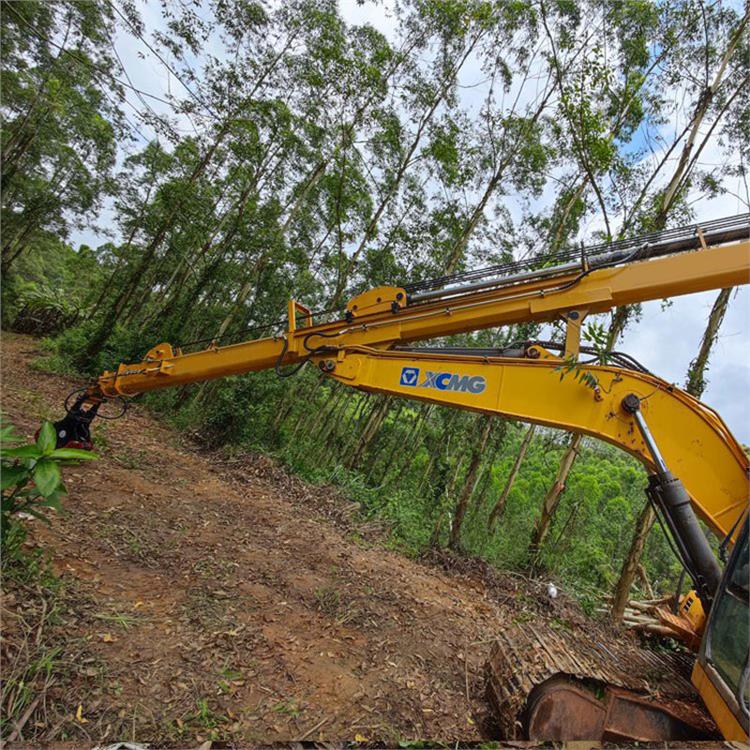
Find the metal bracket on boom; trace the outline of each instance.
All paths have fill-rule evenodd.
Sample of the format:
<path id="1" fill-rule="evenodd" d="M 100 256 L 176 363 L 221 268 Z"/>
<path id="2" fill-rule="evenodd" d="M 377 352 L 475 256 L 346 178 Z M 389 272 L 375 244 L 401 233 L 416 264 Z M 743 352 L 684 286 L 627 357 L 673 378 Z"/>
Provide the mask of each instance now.
<path id="1" fill-rule="evenodd" d="M 312 311 L 308 308 L 297 301 L 292 299 L 288 300 L 288 333 L 294 333 L 297 329 L 297 314 L 298 312 L 302 313 L 302 320 L 307 321 L 300 327 L 312 327 L 313 324 Z"/>
<path id="2" fill-rule="evenodd" d="M 582 309 L 570 310 L 562 316 L 566 323 L 566 335 L 564 355 L 566 359 L 578 359 L 580 351 L 582 326 L 588 311 L 587 307 Z"/>
<path id="3" fill-rule="evenodd" d="M 355 318 L 375 313 L 390 312 L 396 313 L 407 305 L 407 293 L 402 287 L 382 286 L 367 291 L 351 299 L 347 304 L 345 316 L 346 320 L 351 323 Z"/>

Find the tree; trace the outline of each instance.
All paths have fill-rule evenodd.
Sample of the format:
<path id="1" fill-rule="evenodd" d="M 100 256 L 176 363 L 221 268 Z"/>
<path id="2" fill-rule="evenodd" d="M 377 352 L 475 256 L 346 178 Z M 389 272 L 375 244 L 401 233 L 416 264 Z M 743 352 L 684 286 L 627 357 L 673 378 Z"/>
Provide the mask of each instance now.
<path id="1" fill-rule="evenodd" d="M 492 509 L 488 517 L 487 526 L 488 531 L 494 531 L 497 522 L 504 512 L 510 492 L 520 469 L 522 463 L 536 430 L 536 425 L 532 424 L 527 428 L 510 472 L 506 480 L 505 486 Z"/>
<path id="2" fill-rule="evenodd" d="M 106 2 L 60 5 L 29 2 L 4 2 L 2 18 L 3 96 L 2 110 L 3 126 L 1 149 L 3 234 L 2 245 L 2 274 L 7 275 L 15 261 L 30 247 L 36 238 L 52 232 L 64 239 L 72 227 L 83 227 L 91 214 L 97 212 L 103 198 L 115 189 L 110 175 L 115 162 L 117 140 L 124 136 L 123 117 L 118 101 L 123 89 L 111 77 L 103 80 L 101 72 L 112 66 L 107 37 L 113 25 L 112 13 Z"/>
<path id="3" fill-rule="evenodd" d="M 545 496 L 542 506 L 541 513 L 534 526 L 529 547 L 529 557 L 534 563 L 538 558 L 539 552 L 546 538 L 566 484 L 570 470 L 579 452 L 582 438 L 581 433 L 574 433 L 559 465 L 557 475 L 554 482 Z"/>
<path id="4" fill-rule="evenodd" d="M 701 398 L 707 384 L 705 374 L 708 368 L 711 351 L 718 337 L 719 330 L 727 310 L 731 294 L 733 290 L 729 288 L 720 291 L 712 307 L 702 339 L 699 351 L 696 357 L 689 365 L 685 388 L 687 392 L 697 398 Z"/>
<path id="5" fill-rule="evenodd" d="M 476 484 L 478 470 L 489 438 L 493 423 L 493 417 L 488 415 L 481 418 L 480 423 L 482 425 L 479 437 L 472 447 L 471 455 L 461 491 L 458 498 L 453 516 L 449 541 L 449 547 L 456 551 L 460 546 L 461 530 L 468 506 Z"/>

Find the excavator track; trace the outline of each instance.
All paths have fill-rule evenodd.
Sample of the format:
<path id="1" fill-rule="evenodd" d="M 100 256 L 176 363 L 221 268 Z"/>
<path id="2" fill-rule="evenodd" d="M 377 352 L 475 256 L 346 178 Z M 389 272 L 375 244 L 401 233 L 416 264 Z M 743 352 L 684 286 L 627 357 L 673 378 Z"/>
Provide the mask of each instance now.
<path id="1" fill-rule="evenodd" d="M 494 710 L 502 739 L 631 741 L 704 740 L 717 737 L 717 731 L 690 682 L 692 656 L 679 652 L 659 653 L 642 648 L 622 637 L 614 638 L 576 626 L 569 629 L 535 621 L 512 626 L 499 635 L 491 650 L 487 666 L 487 697 Z"/>

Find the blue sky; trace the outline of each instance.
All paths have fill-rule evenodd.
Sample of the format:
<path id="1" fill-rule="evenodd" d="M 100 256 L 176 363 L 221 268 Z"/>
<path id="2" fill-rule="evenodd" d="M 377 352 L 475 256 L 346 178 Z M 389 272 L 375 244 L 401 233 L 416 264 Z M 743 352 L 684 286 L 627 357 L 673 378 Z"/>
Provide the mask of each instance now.
<path id="1" fill-rule="evenodd" d="M 717 293 L 712 292 L 675 298 L 669 307 L 664 308 L 660 300 L 644 304 L 642 319 L 627 330 L 617 348 L 631 354 L 653 372 L 671 382 L 682 386 L 689 363 L 697 353 L 706 319 Z M 719 412 L 740 441 L 750 445 L 750 291 L 746 285 L 733 297 L 712 357 L 704 401 Z M 158 60 L 133 36 L 120 32 L 116 41 L 117 50 L 134 84 L 150 93 L 184 95 L 180 85 Z M 340 0 L 340 9 L 349 23 L 370 23 L 390 38 L 394 38 L 394 25 L 387 6 L 370 2 L 359 3 L 354 0 Z M 485 77 L 476 61 L 469 60 L 460 77 L 460 96 L 465 109 L 476 111 L 487 91 L 480 83 Z M 722 196 L 713 200 L 696 203 L 693 207 L 698 221 L 705 221 L 747 211 L 740 197 Z M 163 27 L 158 4 L 141 0 L 137 3 L 147 31 Z M 71 240 L 96 246 L 105 239 L 104 233 L 88 230 L 74 235 Z M 704 153 L 703 162 L 717 163 L 726 158 L 717 144 L 711 144 Z M 98 218 L 97 224 L 105 232 L 113 230 L 111 212 L 105 208 Z M 507 206 L 515 218 L 520 217 L 521 205 L 508 195 Z M 589 233 L 598 227 L 601 218 L 594 216 L 586 228 Z M 740 184 L 729 186 L 739 196 L 747 190 Z M 177 124 L 185 133 L 192 132 L 187 122 L 183 120 Z M 131 91 L 127 96 L 139 110 L 142 106 Z M 551 195 L 543 195 L 535 207 L 542 208 Z M 201 60 L 192 58 L 189 63 L 196 69 L 200 69 Z M 165 106 L 151 101 L 156 111 L 165 111 Z M 138 126 L 148 138 L 152 134 L 147 126 Z M 133 111 L 126 107 L 126 113 L 133 120 Z M 674 123 L 664 125 L 666 132 Z"/>

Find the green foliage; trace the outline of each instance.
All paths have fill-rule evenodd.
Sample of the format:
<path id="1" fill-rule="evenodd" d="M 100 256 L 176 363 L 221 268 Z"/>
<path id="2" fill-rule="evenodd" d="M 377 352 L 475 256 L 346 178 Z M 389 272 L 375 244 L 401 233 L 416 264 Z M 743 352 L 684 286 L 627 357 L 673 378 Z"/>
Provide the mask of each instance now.
<path id="1" fill-rule="evenodd" d="M 566 376 L 571 374 L 576 381 L 597 392 L 599 391 L 600 385 L 596 376 L 576 359 L 573 355 L 565 358 L 563 362 L 554 369 L 560 373 L 560 382 Z M 609 334 L 602 324 L 595 321 L 589 321 L 583 332 L 583 339 L 594 346 L 598 363 L 604 365 L 609 362 L 611 352 L 608 350 Z"/>
<path id="2" fill-rule="evenodd" d="M 25 252 L 14 263 L 13 272 L 4 278 L 2 288 L 2 321 L 5 328 L 19 328 L 23 332 L 42 334 L 54 334 L 76 322 L 82 309 L 92 302 L 92 295 L 96 287 L 102 280 L 104 273 L 96 252 L 85 246 L 76 251 L 68 244 L 53 236 L 44 234 L 36 237 Z M 32 319 L 51 315 L 60 322 L 59 326 L 26 329 L 22 323 L 24 317 Z"/>
<path id="3" fill-rule="evenodd" d="M 608 349 L 609 339 L 608 332 L 602 323 L 592 320 L 587 323 L 583 333 L 583 339 L 594 347 L 596 354 L 599 363 L 603 365 L 608 363 L 610 358 L 610 353 Z"/>
<path id="4" fill-rule="evenodd" d="M 563 362 L 555 367 L 555 371 L 560 373 L 560 382 L 567 376 L 571 374 L 576 381 L 595 391 L 599 388 L 599 382 L 595 375 L 580 364 L 576 357 L 572 355 L 566 358 Z"/>
<path id="5" fill-rule="evenodd" d="M 60 466 L 74 465 L 81 460 L 91 460 L 97 457 L 88 451 L 66 448 L 56 449 L 56 432 L 51 422 L 45 421 L 34 444 L 18 445 L 21 440 L 12 424 L 1 424 L 0 429 L 0 463 L 2 470 L 2 504 L 0 508 L 0 526 L 4 547 L 7 539 L 12 547 L 19 539 L 19 532 L 12 530 L 25 513 L 48 523 L 47 509 L 61 510 L 61 500 L 66 491 L 62 481 Z"/>

